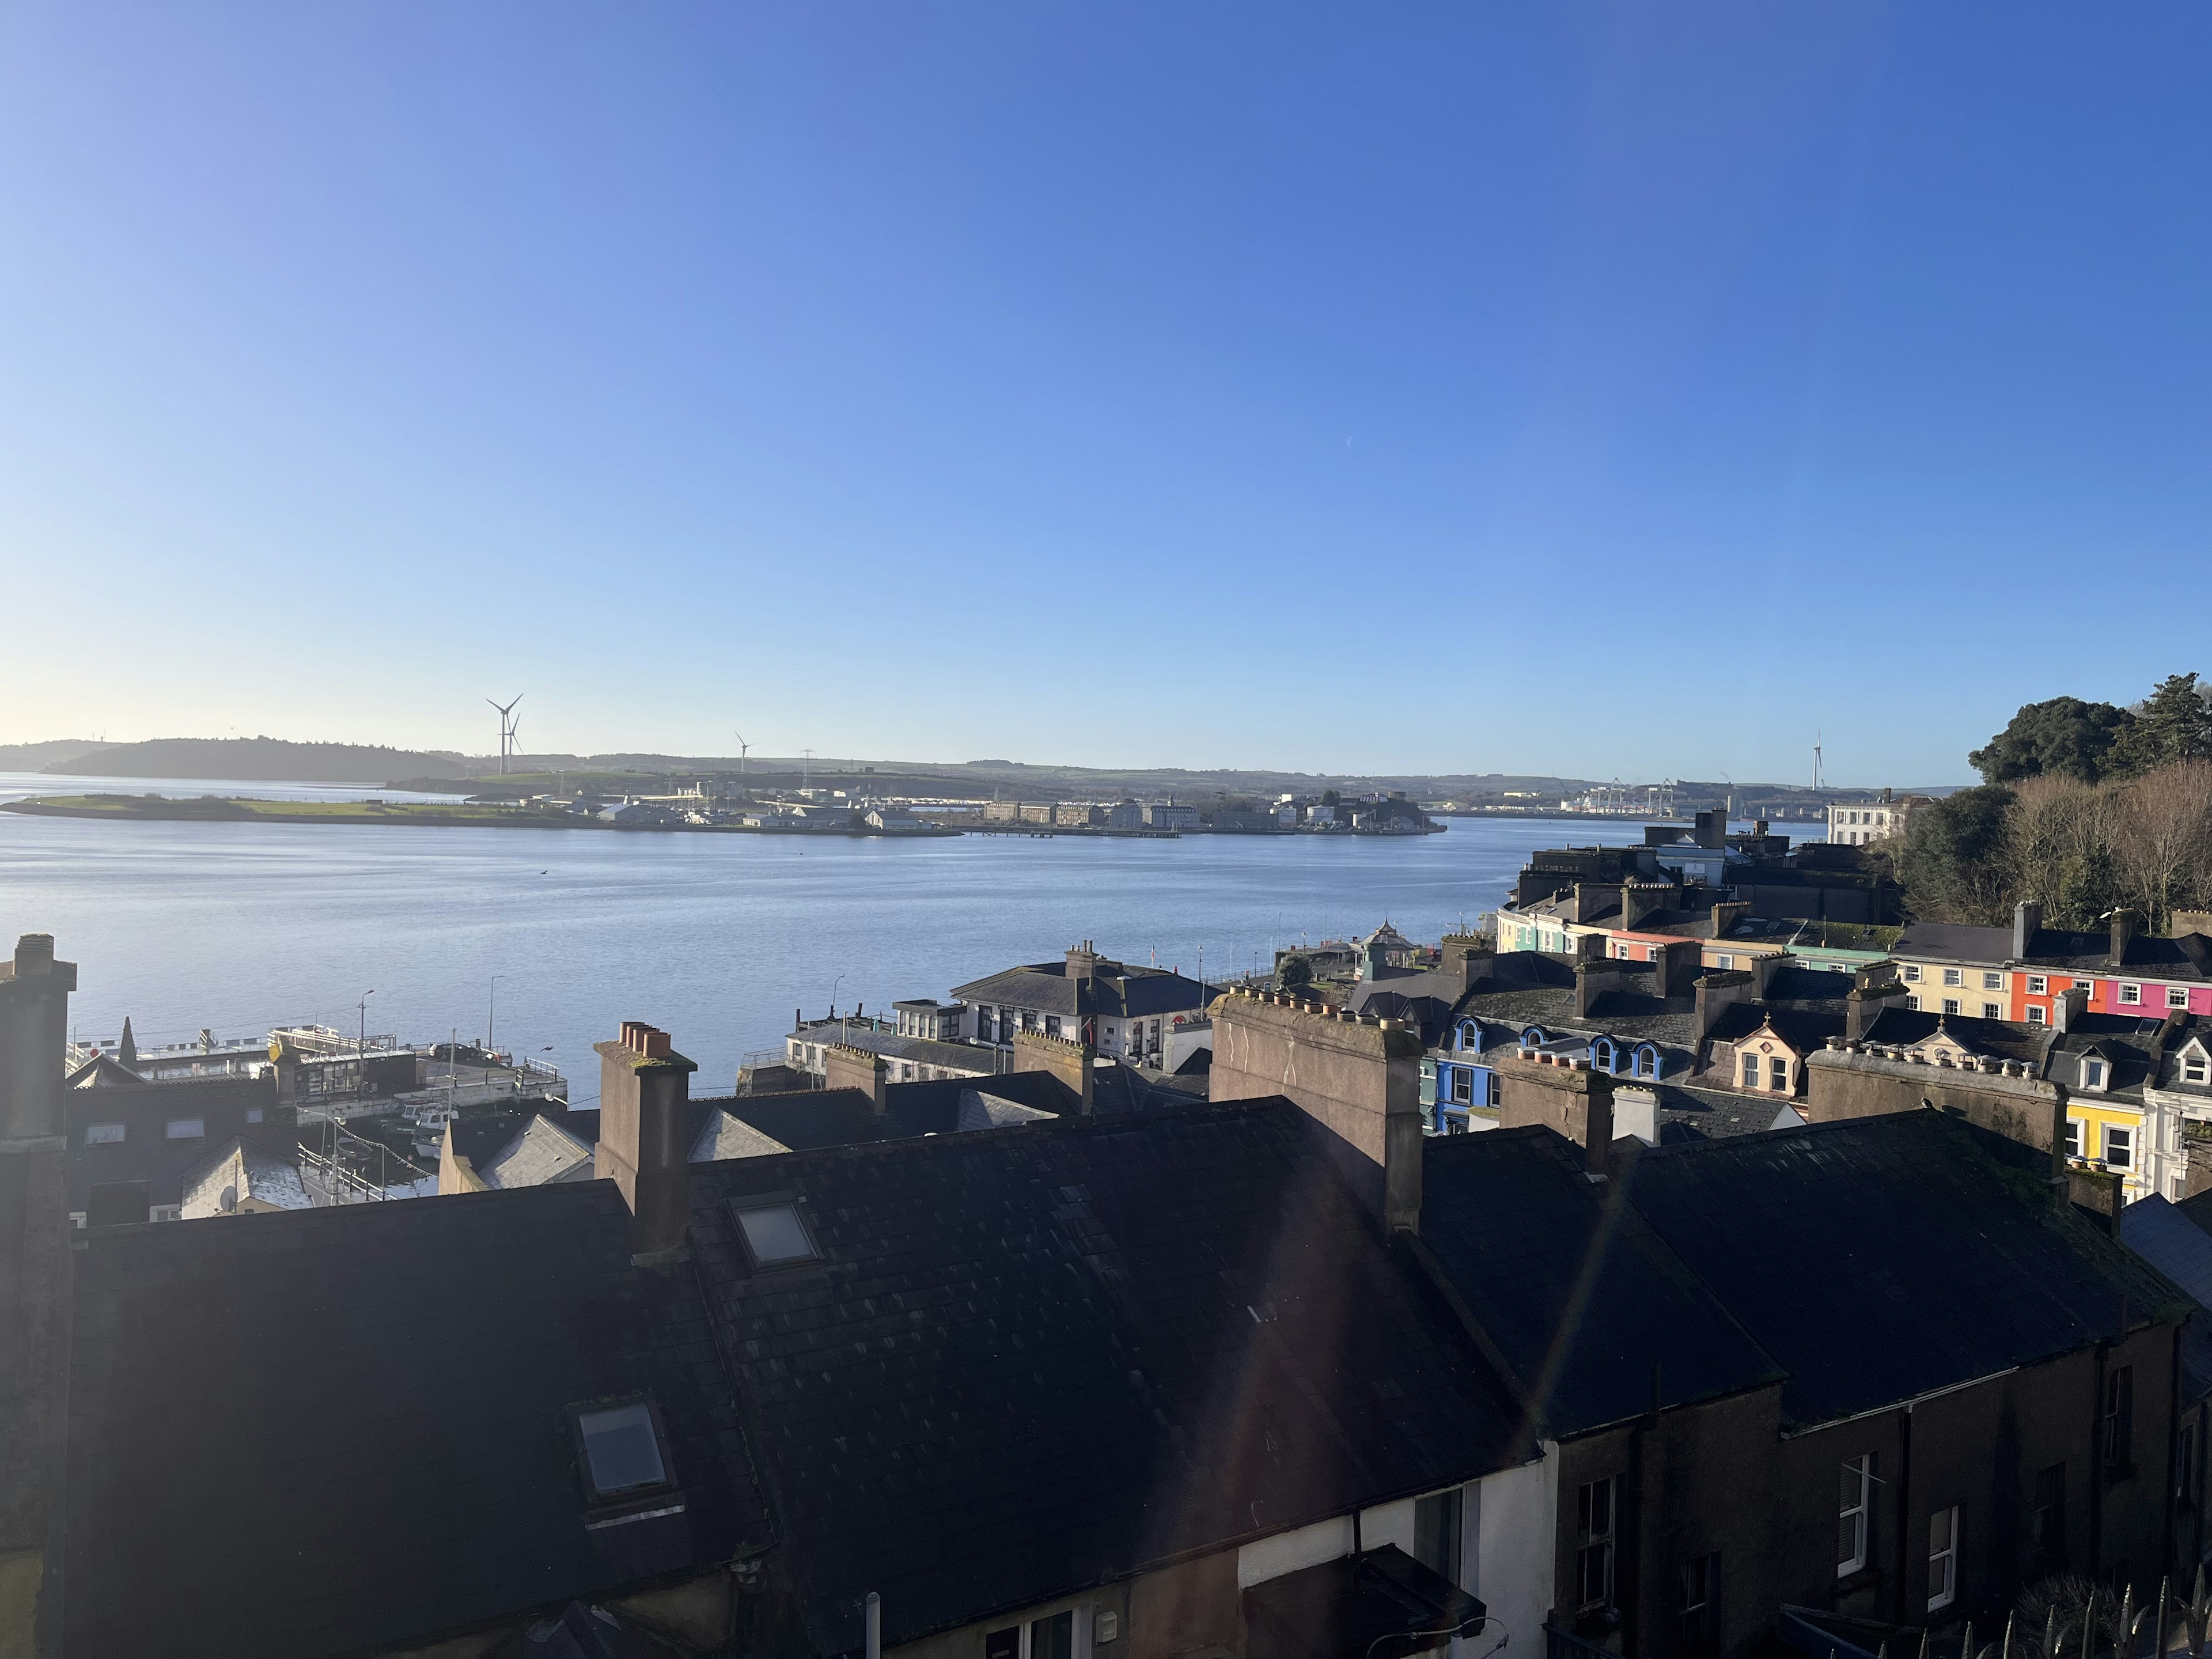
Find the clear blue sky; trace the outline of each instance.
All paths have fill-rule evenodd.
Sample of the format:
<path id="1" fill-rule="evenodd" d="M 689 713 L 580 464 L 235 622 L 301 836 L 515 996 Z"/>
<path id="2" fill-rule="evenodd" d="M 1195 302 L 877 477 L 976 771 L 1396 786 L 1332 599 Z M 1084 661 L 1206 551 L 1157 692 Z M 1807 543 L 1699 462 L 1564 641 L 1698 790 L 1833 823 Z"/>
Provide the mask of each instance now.
<path id="1" fill-rule="evenodd" d="M 526 691 L 526 747 L 730 752 L 736 726 L 762 751 L 1132 764 L 1800 777 L 1817 728 L 1842 781 L 1945 782 L 2018 703 L 2067 691 L 2124 700 L 2200 659 L 2212 483 L 2212 7 L 1851 4 L 18 4 L 0 14 L 0 555 L 9 597 L 0 739 L 250 733 L 489 749 L 488 695 Z"/>

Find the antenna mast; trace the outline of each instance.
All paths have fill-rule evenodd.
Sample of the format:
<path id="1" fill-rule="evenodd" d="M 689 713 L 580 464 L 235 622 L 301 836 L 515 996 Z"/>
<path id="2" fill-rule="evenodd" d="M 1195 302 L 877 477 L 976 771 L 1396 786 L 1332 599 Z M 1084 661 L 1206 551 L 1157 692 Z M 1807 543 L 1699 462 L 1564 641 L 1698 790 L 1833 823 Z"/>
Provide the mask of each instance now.
<path id="1" fill-rule="evenodd" d="M 522 699 L 522 694 L 519 694 L 507 705 L 499 705 L 495 699 L 485 699 L 500 714 L 500 729 L 499 771 L 503 775 L 508 771 L 508 759 L 516 752 L 515 741 L 519 728 L 519 720 L 513 712 Z"/>

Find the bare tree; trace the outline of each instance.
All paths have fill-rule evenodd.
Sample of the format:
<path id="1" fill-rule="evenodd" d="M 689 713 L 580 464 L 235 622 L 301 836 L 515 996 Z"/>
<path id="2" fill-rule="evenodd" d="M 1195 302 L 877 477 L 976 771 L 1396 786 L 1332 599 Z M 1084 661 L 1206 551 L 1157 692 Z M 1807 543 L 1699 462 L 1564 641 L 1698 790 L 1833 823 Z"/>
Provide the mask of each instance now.
<path id="1" fill-rule="evenodd" d="M 2092 786 L 2066 775 L 2045 775 L 2017 784 L 2011 827 L 2018 896 L 2042 901 L 2047 922 L 2057 927 L 2087 928 L 2120 902 L 2114 848 L 2122 833 L 2123 805 L 2120 791 L 2112 786 Z"/>
<path id="2" fill-rule="evenodd" d="M 2116 848 L 2122 877 L 2147 914 L 2151 927 L 2162 932 L 2168 927 L 2177 898 L 2188 896 L 2203 878 L 2212 857 L 2212 763 L 2190 759 L 2142 775 L 2121 791 L 2121 817 Z"/>

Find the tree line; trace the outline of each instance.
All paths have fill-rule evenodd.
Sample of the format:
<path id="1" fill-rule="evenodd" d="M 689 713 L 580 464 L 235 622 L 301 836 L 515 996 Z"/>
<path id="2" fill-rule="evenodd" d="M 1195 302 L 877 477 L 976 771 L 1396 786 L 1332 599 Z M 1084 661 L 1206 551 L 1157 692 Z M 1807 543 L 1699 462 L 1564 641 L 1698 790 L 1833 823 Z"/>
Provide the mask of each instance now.
<path id="1" fill-rule="evenodd" d="M 1902 837 L 1877 846 L 1875 856 L 1887 858 L 1915 920 L 2002 925 L 2021 898 L 2041 902 L 2047 927 L 2091 930 L 2117 908 L 2138 908 L 2154 931 L 2169 931 L 2175 911 L 2212 904 L 2212 694 L 2191 673 L 2170 676 L 2130 708 L 2065 696 L 2022 707 L 2003 730 L 1967 757 L 1985 781 L 1913 811 Z"/>

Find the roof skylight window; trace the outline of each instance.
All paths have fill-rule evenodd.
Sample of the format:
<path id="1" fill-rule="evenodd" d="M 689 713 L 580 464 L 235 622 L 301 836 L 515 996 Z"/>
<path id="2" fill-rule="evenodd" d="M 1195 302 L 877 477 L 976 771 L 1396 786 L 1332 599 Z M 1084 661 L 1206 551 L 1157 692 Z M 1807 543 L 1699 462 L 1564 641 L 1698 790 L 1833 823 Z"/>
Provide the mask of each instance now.
<path id="1" fill-rule="evenodd" d="M 594 1500 L 606 1500 L 669 1484 L 657 1425 L 650 1404 L 641 1401 L 607 1408 L 578 1412 L 576 1421 L 584 1449 L 588 1480 Z"/>
<path id="2" fill-rule="evenodd" d="M 793 1202 L 781 1202 L 737 1210 L 737 1215 L 749 1249 L 757 1267 L 769 1267 L 817 1260 L 819 1254 Z"/>

